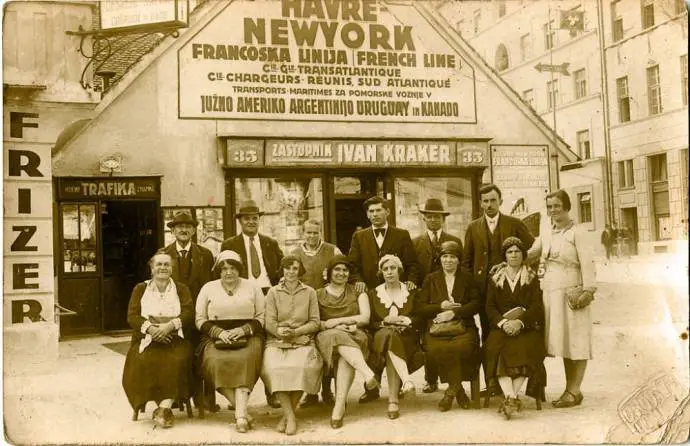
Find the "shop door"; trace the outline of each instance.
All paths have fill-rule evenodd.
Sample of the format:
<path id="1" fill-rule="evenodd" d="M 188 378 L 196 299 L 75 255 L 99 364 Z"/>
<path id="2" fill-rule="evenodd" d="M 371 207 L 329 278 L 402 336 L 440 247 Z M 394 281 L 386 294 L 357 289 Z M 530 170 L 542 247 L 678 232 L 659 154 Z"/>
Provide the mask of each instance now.
<path id="1" fill-rule="evenodd" d="M 103 330 L 108 331 L 130 329 L 127 320 L 127 308 L 133 287 L 138 283 L 149 278 L 148 260 L 158 248 L 158 217 L 156 201 L 113 201 L 101 202 L 103 277 L 102 288 Z"/>
<path id="2" fill-rule="evenodd" d="M 632 240 L 630 242 L 630 255 L 637 255 L 637 246 L 639 239 L 638 225 L 637 212 L 637 207 L 631 208 L 623 208 L 623 222 L 627 227 L 629 229 L 632 236 Z"/>
<path id="3" fill-rule="evenodd" d="M 333 179 L 333 187 L 335 210 L 335 224 L 336 244 L 344 254 L 349 252 L 352 235 L 356 230 L 364 228 L 370 225 L 363 207 L 363 203 L 372 196 L 377 195 L 387 197 L 389 192 L 385 174 L 380 173 L 366 173 L 335 175 Z"/>

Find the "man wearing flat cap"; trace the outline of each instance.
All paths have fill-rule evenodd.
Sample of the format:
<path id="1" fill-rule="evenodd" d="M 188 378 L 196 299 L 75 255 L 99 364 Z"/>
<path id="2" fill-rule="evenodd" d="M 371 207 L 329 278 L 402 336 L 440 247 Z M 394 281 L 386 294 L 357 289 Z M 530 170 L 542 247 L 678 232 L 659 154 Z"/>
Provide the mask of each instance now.
<path id="1" fill-rule="evenodd" d="M 212 276 L 211 270 L 214 260 L 212 252 L 208 249 L 192 241 L 199 221 L 186 212 L 179 212 L 167 225 L 172 231 L 176 241 L 165 247 L 164 251 L 172 257 L 172 276 L 173 280 L 184 283 L 190 290 L 194 304 L 202 286 L 211 280 Z"/>
<path id="2" fill-rule="evenodd" d="M 451 213 L 446 211 L 441 200 L 437 198 L 428 198 L 425 203 L 424 207 L 419 210 L 425 223 L 426 229 L 425 233 L 413 239 L 413 243 L 417 256 L 421 281 L 423 282 L 429 274 L 440 269 L 439 255 L 441 244 L 448 241 L 455 241 L 459 249 L 459 260 L 462 260 L 462 244 L 461 239 L 448 233 L 443 229 L 446 217 Z M 423 393 L 434 393 L 438 388 L 438 369 L 431 356 L 427 354 L 425 368 L 425 377 L 426 383 L 423 388 Z"/>

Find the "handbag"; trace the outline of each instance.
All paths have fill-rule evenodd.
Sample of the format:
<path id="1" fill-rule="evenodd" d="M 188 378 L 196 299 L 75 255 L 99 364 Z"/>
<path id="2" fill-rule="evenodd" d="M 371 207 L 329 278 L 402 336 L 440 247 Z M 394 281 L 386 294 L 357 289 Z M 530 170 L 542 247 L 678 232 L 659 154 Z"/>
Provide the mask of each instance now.
<path id="1" fill-rule="evenodd" d="M 588 291 L 584 291 L 582 286 L 575 286 L 567 289 L 565 293 L 567 300 L 568 305 L 571 310 L 577 310 L 585 308 L 590 305 L 594 298 L 593 292 Z"/>
<path id="2" fill-rule="evenodd" d="M 225 342 L 220 339 L 215 340 L 214 343 L 215 348 L 221 350 L 234 350 L 243 348 L 247 346 L 248 342 L 247 337 L 242 338 L 238 339 L 231 342 Z"/>
<path id="3" fill-rule="evenodd" d="M 429 330 L 429 334 L 434 337 L 450 337 L 464 334 L 466 332 L 466 328 L 464 324 L 461 320 L 446 321 L 448 322 L 436 323 L 432 324 Z"/>

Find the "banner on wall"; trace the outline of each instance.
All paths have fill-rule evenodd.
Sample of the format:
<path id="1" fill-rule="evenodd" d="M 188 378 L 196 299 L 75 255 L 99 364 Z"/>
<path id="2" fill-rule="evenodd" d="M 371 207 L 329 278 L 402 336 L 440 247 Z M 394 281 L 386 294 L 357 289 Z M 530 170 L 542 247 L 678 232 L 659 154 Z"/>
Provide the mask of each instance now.
<path id="1" fill-rule="evenodd" d="M 543 145 L 491 145 L 491 168 L 492 182 L 501 189 L 503 201 L 501 213 L 523 217 L 544 209 L 544 199 L 549 190 L 549 178 L 548 147 Z"/>
<path id="2" fill-rule="evenodd" d="M 406 17 L 414 17 L 414 23 L 403 23 L 389 11 L 391 5 L 373 0 L 363 0 L 346 2 L 281 0 L 276 1 L 232 2 L 179 49 L 178 56 L 179 82 L 179 117 L 183 119 L 222 119 L 361 122 L 476 123 L 475 84 L 473 68 L 438 36 L 432 25 L 416 12 L 413 5 L 395 5 L 395 8 L 411 8 Z"/>

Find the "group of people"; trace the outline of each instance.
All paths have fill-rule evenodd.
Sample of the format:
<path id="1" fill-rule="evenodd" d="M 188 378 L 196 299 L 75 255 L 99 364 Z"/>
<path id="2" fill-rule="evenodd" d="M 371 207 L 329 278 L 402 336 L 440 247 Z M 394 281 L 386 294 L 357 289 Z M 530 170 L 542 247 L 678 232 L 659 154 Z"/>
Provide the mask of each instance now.
<path id="1" fill-rule="evenodd" d="M 613 256 L 629 257 L 635 250 L 635 242 L 632 233 L 628 227 L 624 224 L 619 228 L 616 228 L 615 225 L 606 224 L 601 236 L 601 243 L 605 248 L 607 260 Z"/>
<path id="2" fill-rule="evenodd" d="M 134 410 L 155 400 L 154 423 L 165 428 L 173 425 L 172 404 L 198 394 L 199 380 L 226 397 L 235 411 L 235 430 L 246 433 L 253 425 L 247 406 L 249 396 L 259 378 L 263 381 L 268 403 L 284 412 L 276 429 L 289 435 L 297 433 L 297 407 L 317 403 L 319 392 L 332 406 L 330 425 L 335 429 L 342 428 L 348 394 L 357 372 L 365 382 L 360 404 L 380 397 L 382 373 L 386 372 L 388 394 L 387 417 L 396 420 L 400 414 L 400 398 L 418 391 L 410 375 L 423 366 L 425 371 L 424 393 L 437 392 L 439 380 L 448 385 L 437 407 L 442 412 L 450 410 L 455 402 L 462 408 L 470 407 L 462 382 L 474 379 L 482 366 L 488 390 L 504 395 L 499 411 L 507 420 L 521 409 L 520 393 L 528 379 L 527 394 L 542 397 L 546 379 L 543 361 L 546 355 L 563 357 L 567 386 L 553 407 L 571 407 L 583 403 L 581 385 L 591 353 L 590 303 L 595 291 L 592 259 L 569 215 L 570 199 L 561 189 L 546 196 L 547 210 L 555 228 L 537 242 L 522 221 L 500 213 L 501 190 L 492 183 L 479 189 L 483 216 L 470 223 L 463 241 L 447 232 L 443 225 L 448 214 L 440 199 L 429 198 L 420 210 L 427 230 L 413 240 L 407 230 L 390 225 L 388 203 L 377 195 L 363 203 L 371 226 L 354 232 L 347 257 L 335 246 L 322 240 L 321 221 L 308 219 L 304 224 L 304 243 L 285 257 L 275 240 L 258 232 L 262 212 L 253 200 L 241 205 L 237 215 L 243 233 L 225 240 L 217 257 L 192 241 L 197 221 L 182 212 L 169 224 L 177 240 L 154 255 L 150 262 L 152 278 L 134 287 L 127 315 L 134 332 L 123 372 L 123 387 Z M 541 285 L 531 265 L 539 258 L 547 270 Z M 335 379 L 335 396 L 331 391 L 331 380 Z"/>

